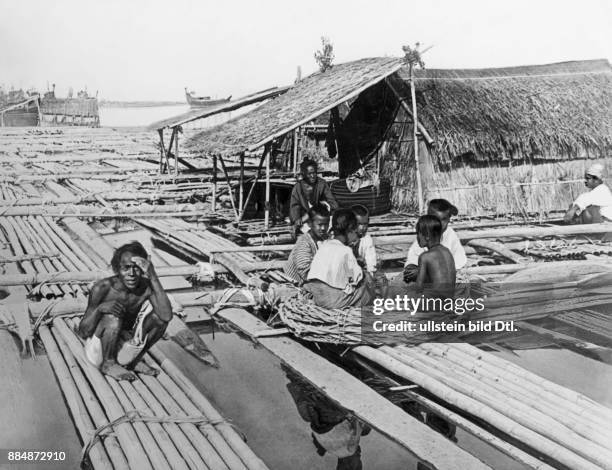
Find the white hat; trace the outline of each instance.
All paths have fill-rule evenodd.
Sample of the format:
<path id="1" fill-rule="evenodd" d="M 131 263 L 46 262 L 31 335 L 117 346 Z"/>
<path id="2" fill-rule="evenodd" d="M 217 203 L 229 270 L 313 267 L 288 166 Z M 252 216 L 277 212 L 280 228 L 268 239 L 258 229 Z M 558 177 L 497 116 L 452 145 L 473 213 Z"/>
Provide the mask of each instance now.
<path id="1" fill-rule="evenodd" d="M 592 165 L 591 165 L 587 171 L 586 174 L 599 178 L 599 179 L 603 179 L 604 168 L 602 164 L 597 163 Z"/>

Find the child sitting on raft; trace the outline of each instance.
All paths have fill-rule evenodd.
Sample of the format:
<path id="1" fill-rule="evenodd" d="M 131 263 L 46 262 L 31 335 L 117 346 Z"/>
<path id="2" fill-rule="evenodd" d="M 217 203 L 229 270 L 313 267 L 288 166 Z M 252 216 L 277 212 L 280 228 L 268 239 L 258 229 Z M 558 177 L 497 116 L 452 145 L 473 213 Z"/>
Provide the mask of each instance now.
<path id="1" fill-rule="evenodd" d="M 373 298 L 373 282 L 371 276 L 359 266 L 351 247 L 359 240 L 357 233 L 357 220 L 355 215 L 350 209 L 339 209 L 332 216 L 332 231 L 334 238 L 323 242 L 314 256 L 304 289 L 313 295 L 315 304 L 324 308 L 345 308 L 353 306 L 361 306 L 369 304 Z"/>
<path id="2" fill-rule="evenodd" d="M 430 298 L 440 298 L 445 299 L 454 297 L 456 277 L 455 261 L 450 250 L 441 244 L 442 230 L 442 223 L 437 217 L 430 215 L 425 215 L 420 217 L 416 225 L 417 241 L 420 247 L 428 249 L 419 255 L 416 283 L 417 291 Z"/>
<path id="3" fill-rule="evenodd" d="M 378 261 L 376 251 L 372 237 L 368 234 L 369 220 L 369 211 L 364 205 L 355 205 L 350 208 L 355 215 L 357 220 L 357 232 L 359 239 L 355 247 L 355 255 L 359 263 L 373 277 L 376 290 L 376 296 L 381 297 L 385 297 L 387 293 L 388 281 L 386 276 L 378 268 Z"/>

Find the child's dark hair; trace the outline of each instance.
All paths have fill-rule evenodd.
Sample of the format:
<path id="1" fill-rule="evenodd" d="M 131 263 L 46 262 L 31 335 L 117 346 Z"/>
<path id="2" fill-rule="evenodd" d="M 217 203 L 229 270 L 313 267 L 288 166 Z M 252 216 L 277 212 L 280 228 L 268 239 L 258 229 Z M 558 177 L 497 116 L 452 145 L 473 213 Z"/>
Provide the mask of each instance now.
<path id="1" fill-rule="evenodd" d="M 369 216 L 369 210 L 364 206 L 360 204 L 359 204 L 351 206 L 351 210 L 355 213 L 356 216 L 364 217 Z"/>
<path id="2" fill-rule="evenodd" d="M 418 220 L 416 226 L 416 231 L 428 240 L 439 241 L 441 237 L 442 233 L 442 224 L 439 218 L 435 216 L 429 215 L 422 215 Z"/>
<path id="3" fill-rule="evenodd" d="M 315 171 L 319 170 L 318 169 L 318 165 L 316 161 L 309 158 L 305 158 L 300 164 L 300 170 L 302 174 L 306 174 L 307 168 L 311 166 L 314 167 Z"/>
<path id="4" fill-rule="evenodd" d="M 355 215 L 352 210 L 348 209 L 339 209 L 334 212 L 332 219 L 332 230 L 335 235 L 346 235 L 349 231 L 357 229 L 357 220 Z"/>
<path id="5" fill-rule="evenodd" d="M 308 215 L 310 219 L 310 220 L 314 220 L 314 217 L 318 215 L 318 216 L 325 217 L 330 217 L 331 213 L 328 206 L 324 204 L 320 203 L 317 203 L 312 206 L 308 211 Z"/>
<path id="6" fill-rule="evenodd" d="M 447 213 L 451 216 L 458 216 L 458 208 L 445 199 L 434 199 L 430 201 L 429 200 L 428 209 L 432 209 L 438 212 Z"/>
<path id="7" fill-rule="evenodd" d="M 123 245 L 116 249 L 111 260 L 111 266 L 114 272 L 118 274 L 122 256 L 125 252 L 130 252 L 137 256 L 147 259 L 148 257 L 148 253 L 140 242 L 134 241 Z"/>

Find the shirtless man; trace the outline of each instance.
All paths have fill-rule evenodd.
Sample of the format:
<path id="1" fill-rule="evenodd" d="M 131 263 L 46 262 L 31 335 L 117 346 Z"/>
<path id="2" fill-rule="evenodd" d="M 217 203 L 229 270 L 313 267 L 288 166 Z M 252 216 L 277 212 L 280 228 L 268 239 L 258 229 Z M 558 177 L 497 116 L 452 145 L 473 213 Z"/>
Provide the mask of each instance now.
<path id="1" fill-rule="evenodd" d="M 417 239 L 420 247 L 428 249 L 419 256 L 416 284 L 418 291 L 423 292 L 427 297 L 452 298 L 454 294 L 456 275 L 455 261 L 450 250 L 440 243 L 442 232 L 442 224 L 439 218 L 431 215 L 425 215 L 420 217 L 416 225 Z"/>
<path id="2" fill-rule="evenodd" d="M 145 352 L 163 336 L 168 323 L 172 317 L 172 307 L 143 246 L 136 241 L 122 246 L 115 251 L 111 263 L 115 276 L 96 282 L 91 290 L 87 308 L 79 326 L 79 335 L 86 340 L 85 350 L 88 360 L 99 368 L 104 373 L 118 380 L 134 380 L 136 376 L 133 371 L 156 376 L 159 371 L 148 366 L 141 359 Z M 138 322 L 142 322 L 142 336 L 145 345 L 140 352 L 127 363 L 119 365 L 117 356 L 134 335 Z M 144 316 L 147 306 L 153 309 Z"/>

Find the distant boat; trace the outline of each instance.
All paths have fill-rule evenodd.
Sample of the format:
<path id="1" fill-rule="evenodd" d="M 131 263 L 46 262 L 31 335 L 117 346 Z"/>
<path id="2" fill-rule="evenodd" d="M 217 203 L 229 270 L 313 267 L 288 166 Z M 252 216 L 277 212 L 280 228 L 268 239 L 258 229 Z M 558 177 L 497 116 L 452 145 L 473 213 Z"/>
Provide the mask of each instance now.
<path id="1" fill-rule="evenodd" d="M 185 94 L 187 102 L 191 107 L 206 107 L 219 105 L 230 101 L 231 95 L 229 97 L 222 99 L 217 99 L 213 100 L 210 96 L 198 97 L 200 96 L 194 96 L 194 92 L 189 92 L 185 87 Z"/>

